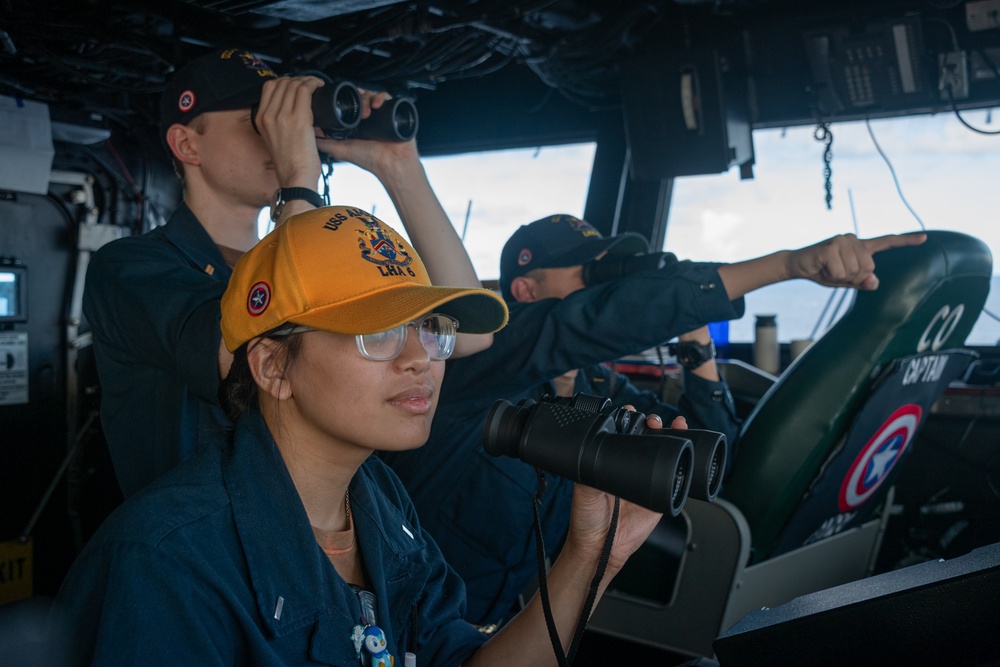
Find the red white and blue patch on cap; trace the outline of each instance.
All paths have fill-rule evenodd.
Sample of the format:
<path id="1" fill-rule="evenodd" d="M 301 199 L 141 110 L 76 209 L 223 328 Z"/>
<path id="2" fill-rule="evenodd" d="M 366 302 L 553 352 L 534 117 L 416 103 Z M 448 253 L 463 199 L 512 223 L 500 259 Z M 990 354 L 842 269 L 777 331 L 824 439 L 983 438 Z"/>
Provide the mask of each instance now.
<path id="1" fill-rule="evenodd" d="M 250 289 L 247 301 L 247 309 L 250 315 L 254 317 L 261 315 L 268 308 L 271 298 L 271 289 L 268 283 L 262 281 L 253 285 Z"/>
<path id="2" fill-rule="evenodd" d="M 182 92 L 178 99 L 178 107 L 181 112 L 188 112 L 193 108 L 196 102 L 196 97 L 195 92 L 189 89 Z"/>
<path id="3" fill-rule="evenodd" d="M 857 456 L 843 481 L 838 498 L 840 512 L 847 512 L 857 508 L 870 498 L 887 477 L 893 467 L 900 459 L 919 426 L 923 410 L 919 405 L 907 404 L 897 409 L 876 432 Z"/>
<path id="4" fill-rule="evenodd" d="M 519 252 L 517 260 L 518 266 L 524 267 L 531 262 L 533 258 L 533 254 L 531 250 L 526 247 Z"/>

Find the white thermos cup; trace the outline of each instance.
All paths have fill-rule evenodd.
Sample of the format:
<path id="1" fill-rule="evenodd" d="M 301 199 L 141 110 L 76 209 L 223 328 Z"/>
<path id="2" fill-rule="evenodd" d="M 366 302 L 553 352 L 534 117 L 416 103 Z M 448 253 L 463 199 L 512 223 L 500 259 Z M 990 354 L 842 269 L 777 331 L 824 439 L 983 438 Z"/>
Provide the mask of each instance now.
<path id="1" fill-rule="evenodd" d="M 757 314 L 755 325 L 755 338 L 753 349 L 754 365 L 766 372 L 777 375 L 780 370 L 779 346 L 777 336 L 776 315 L 768 314 Z"/>

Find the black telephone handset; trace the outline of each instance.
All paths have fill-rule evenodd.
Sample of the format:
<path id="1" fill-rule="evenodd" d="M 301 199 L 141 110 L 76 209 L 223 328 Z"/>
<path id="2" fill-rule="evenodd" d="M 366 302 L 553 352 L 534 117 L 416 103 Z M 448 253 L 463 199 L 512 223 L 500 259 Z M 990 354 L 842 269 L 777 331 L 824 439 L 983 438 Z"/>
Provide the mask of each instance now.
<path id="1" fill-rule="evenodd" d="M 807 60 L 811 74 L 814 97 L 818 112 L 823 116 L 836 115 L 844 109 L 844 105 L 837 93 L 830 67 L 830 36 L 825 34 L 806 35 L 805 39 Z"/>

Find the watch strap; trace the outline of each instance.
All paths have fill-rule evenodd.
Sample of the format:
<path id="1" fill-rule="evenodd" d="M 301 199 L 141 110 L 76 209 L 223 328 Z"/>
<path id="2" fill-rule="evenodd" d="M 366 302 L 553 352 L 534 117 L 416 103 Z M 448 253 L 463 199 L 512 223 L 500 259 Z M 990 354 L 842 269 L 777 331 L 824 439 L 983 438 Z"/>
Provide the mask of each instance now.
<path id="1" fill-rule="evenodd" d="M 700 343 L 693 341 L 681 341 L 670 346 L 671 353 L 676 357 L 677 362 L 686 368 L 693 370 L 716 357 L 716 351 L 713 339 L 705 343 Z"/>
<path id="2" fill-rule="evenodd" d="M 295 200 L 304 200 L 318 208 L 325 205 L 325 201 L 319 193 L 309 188 L 303 187 L 288 187 L 286 188 L 279 188 L 276 192 L 274 198 L 274 202 L 271 209 L 271 219 L 276 222 L 280 217 L 282 208 L 287 202 Z"/>

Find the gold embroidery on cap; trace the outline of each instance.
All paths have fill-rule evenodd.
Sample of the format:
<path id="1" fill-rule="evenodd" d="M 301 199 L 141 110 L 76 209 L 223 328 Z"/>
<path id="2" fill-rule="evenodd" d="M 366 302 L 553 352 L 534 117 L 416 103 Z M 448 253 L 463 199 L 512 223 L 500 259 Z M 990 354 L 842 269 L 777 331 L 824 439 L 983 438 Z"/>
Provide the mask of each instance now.
<path id="1" fill-rule="evenodd" d="M 367 214 L 359 216 L 354 216 L 354 210 L 347 210 L 352 216 L 357 218 L 364 224 L 365 228 L 356 230 L 361 236 L 359 243 L 362 258 L 380 267 L 380 271 L 384 276 L 397 275 L 402 275 L 404 269 L 411 277 L 416 275 L 409 266 L 414 260 L 406 251 L 401 239 L 393 240 L 391 230 L 384 228 L 376 218 Z"/>

